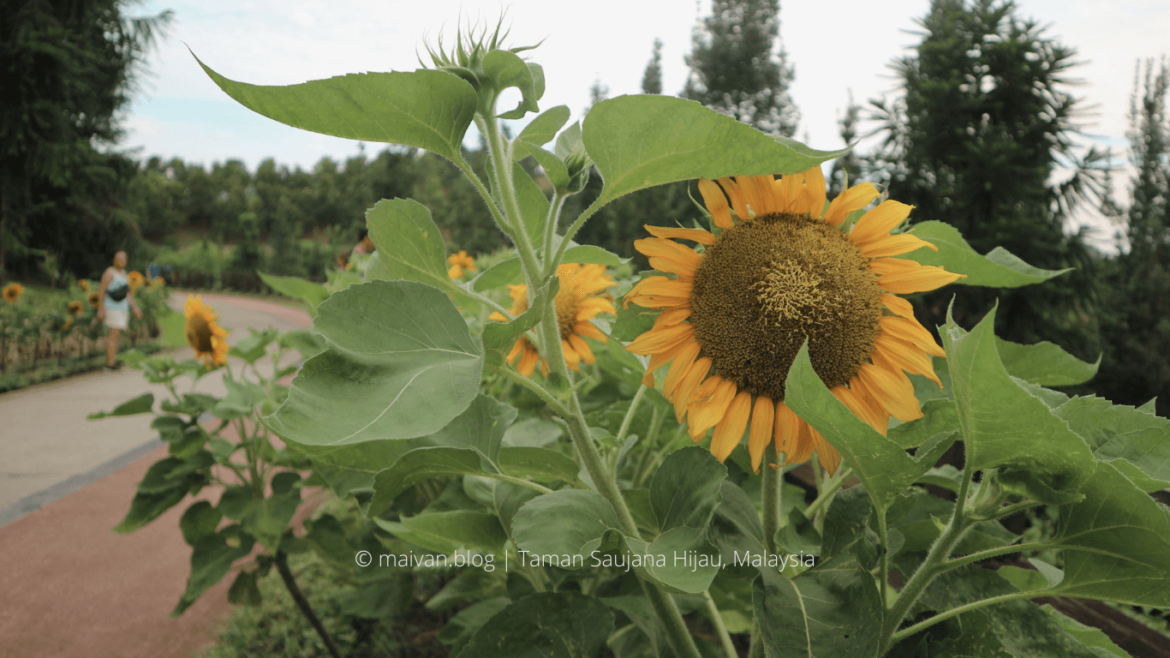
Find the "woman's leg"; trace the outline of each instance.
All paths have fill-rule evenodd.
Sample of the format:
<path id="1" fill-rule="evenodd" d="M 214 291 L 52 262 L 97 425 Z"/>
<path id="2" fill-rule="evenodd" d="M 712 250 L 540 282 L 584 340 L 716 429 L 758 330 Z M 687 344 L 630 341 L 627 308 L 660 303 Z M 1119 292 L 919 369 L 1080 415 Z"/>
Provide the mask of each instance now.
<path id="1" fill-rule="evenodd" d="M 116 359 L 118 342 L 120 337 L 121 331 L 120 329 L 111 329 L 108 330 L 106 350 L 107 354 L 107 366 L 112 367 L 116 366 Z"/>

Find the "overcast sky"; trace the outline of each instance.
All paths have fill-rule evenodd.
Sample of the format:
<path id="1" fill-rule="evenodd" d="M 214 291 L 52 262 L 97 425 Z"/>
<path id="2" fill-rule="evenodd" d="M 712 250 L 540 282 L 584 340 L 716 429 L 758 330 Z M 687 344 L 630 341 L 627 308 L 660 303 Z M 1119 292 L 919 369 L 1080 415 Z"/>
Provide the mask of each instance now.
<path id="1" fill-rule="evenodd" d="M 710 0 L 593 0 L 582 2 L 446 0 L 369 2 L 358 0 L 199 0 L 148 0 L 139 11 L 174 10 L 175 19 L 168 36 L 148 61 L 150 73 L 127 118 L 127 146 L 140 148 L 139 156 L 178 156 L 189 162 L 209 163 L 237 158 L 253 168 L 266 157 L 308 169 L 324 155 L 341 160 L 358 152 L 356 142 L 295 130 L 250 112 L 229 99 L 205 76 L 185 48 L 190 47 L 209 66 L 228 78 L 258 84 L 281 85 L 363 71 L 414 70 L 424 37 L 433 42 L 441 29 L 452 35 L 461 17 L 494 22 L 505 5 L 513 44 L 545 43 L 527 55 L 545 68 L 547 86 L 541 109 L 565 103 L 579 120 L 595 78 L 608 87 L 610 96 L 638 92 L 655 37 L 663 40 L 664 93 L 679 93 L 688 74 L 684 59 L 697 18 L 709 14 Z M 912 33 L 929 6 L 929 0 L 890 0 L 880 3 L 843 0 L 836 2 L 781 2 L 781 40 L 797 75 L 790 91 L 802 115 L 796 137 L 821 150 L 840 147 L 836 122 L 852 94 L 859 103 L 891 93 L 894 83 L 888 64 L 920 39 Z M 1018 14 L 1050 26 L 1047 34 L 1076 49 L 1084 64 L 1073 71 L 1084 83 L 1075 90 L 1093 110 L 1085 126 L 1091 141 L 1125 155 L 1126 117 L 1136 61 L 1170 53 L 1170 3 L 1163 0 L 1020 0 Z M 1096 243 L 1106 247 L 1113 229 L 1087 218 L 1096 228 Z M 1120 172 L 1117 183 L 1123 202 L 1126 174 Z M 378 144 L 366 144 L 368 155 L 383 148 Z"/>

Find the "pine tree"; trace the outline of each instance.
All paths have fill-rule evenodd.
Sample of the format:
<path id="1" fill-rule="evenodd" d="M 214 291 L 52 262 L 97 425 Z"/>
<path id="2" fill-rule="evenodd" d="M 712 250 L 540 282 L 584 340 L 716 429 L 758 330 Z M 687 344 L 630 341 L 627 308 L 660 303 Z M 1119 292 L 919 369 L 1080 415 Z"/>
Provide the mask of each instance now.
<path id="1" fill-rule="evenodd" d="M 1093 193 L 1101 193 L 1101 153 L 1093 151 L 1079 158 L 1072 141 L 1078 131 L 1079 104 L 1068 88 L 1068 72 L 1074 65 L 1075 51 L 1048 37 L 1036 22 L 1018 17 L 1014 3 L 991 0 L 932 0 L 930 12 L 920 22 L 922 39 L 912 54 L 894 62 L 901 97 L 892 102 L 874 101 L 875 118 L 881 121 L 884 142 L 874 161 L 878 175 L 888 178 L 890 197 L 915 206 L 912 221 L 939 220 L 955 225 L 980 254 L 1001 246 L 1032 265 L 1047 269 L 1077 268 L 1072 272 L 1040 285 L 1005 291 L 956 286 L 926 296 L 920 305 L 927 327 L 943 323 L 952 296 L 956 296 L 955 319 L 969 327 L 998 302 L 997 333 L 1018 343 L 1051 340 L 1087 359 L 1096 357 L 1093 258 L 1079 236 L 1065 236 L 1064 224 L 1071 211 Z M 1059 162 L 1073 163 L 1074 176 L 1062 185 L 1049 184 Z"/>
<path id="2" fill-rule="evenodd" d="M 830 197 L 834 197 L 842 192 L 849 185 L 859 183 L 862 172 L 862 161 L 855 151 L 851 151 L 845 155 L 833 161 L 829 174 Z M 849 95 L 849 101 L 843 117 L 838 120 L 839 134 L 845 146 L 851 145 L 857 141 L 857 126 L 860 116 L 861 108 L 854 101 L 851 89 Z"/>
<path id="3" fill-rule="evenodd" d="M 647 63 L 642 82 L 642 90 L 644 94 L 658 95 L 662 93 L 662 70 L 661 66 L 662 56 L 661 57 L 663 42 L 659 38 L 654 39 L 652 59 Z"/>
<path id="4" fill-rule="evenodd" d="M 784 48 L 776 43 L 779 39 L 779 0 L 713 0 L 713 15 L 700 21 L 693 32 L 691 53 L 685 59 L 691 71 L 683 91 L 684 96 L 750 124 L 767 133 L 788 136 L 794 135 L 800 114 L 787 91 L 794 77 L 794 69 L 788 65 Z"/>

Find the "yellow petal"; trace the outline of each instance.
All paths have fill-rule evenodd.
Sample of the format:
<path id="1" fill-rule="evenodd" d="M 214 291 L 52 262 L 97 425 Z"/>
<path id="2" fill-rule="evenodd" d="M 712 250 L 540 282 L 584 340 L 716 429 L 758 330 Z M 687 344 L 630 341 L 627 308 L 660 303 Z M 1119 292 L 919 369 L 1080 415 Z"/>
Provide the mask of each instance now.
<path id="1" fill-rule="evenodd" d="M 721 462 L 723 462 L 739 444 L 748 425 L 751 409 L 751 394 L 746 391 L 741 391 L 733 398 L 720 422 L 716 424 L 710 446 L 711 453 Z"/>
<path id="2" fill-rule="evenodd" d="M 814 429 L 808 426 L 808 431 L 812 444 L 817 452 L 820 464 L 829 474 L 834 474 L 839 467 L 842 459 L 840 452 L 833 446 L 818 432 Z"/>
<path id="3" fill-rule="evenodd" d="M 656 237 L 663 238 L 682 239 L 692 241 L 709 246 L 714 244 L 715 240 L 715 236 L 706 230 L 700 229 L 693 229 L 674 227 L 661 227 L 649 225 L 644 225 L 644 228 L 650 233 Z"/>
<path id="4" fill-rule="evenodd" d="M 574 325 L 573 330 L 576 334 L 598 340 L 604 343 L 607 339 L 606 335 L 595 325 L 591 322 L 587 321 L 579 321 Z"/>
<path id="5" fill-rule="evenodd" d="M 751 215 L 747 205 L 747 201 L 739 185 L 729 177 L 718 179 L 718 182 L 726 193 L 732 208 L 741 222 L 749 219 Z"/>
<path id="6" fill-rule="evenodd" d="M 693 276 L 702 258 L 700 254 L 685 246 L 664 238 L 647 238 L 634 241 L 635 250 L 649 257 L 651 267 L 659 271 L 688 276 Z"/>
<path id="7" fill-rule="evenodd" d="M 527 344 L 524 349 L 523 355 L 515 369 L 523 376 L 528 377 L 532 375 L 535 369 L 539 356 L 536 350 Z"/>
<path id="8" fill-rule="evenodd" d="M 577 369 L 581 360 L 581 356 L 577 353 L 567 340 L 562 340 L 562 347 L 567 364 L 572 369 Z"/>
<path id="9" fill-rule="evenodd" d="M 863 243 L 859 243 L 858 247 L 865 256 L 872 258 L 896 256 L 908 253 L 924 247 L 937 252 L 938 247 L 913 235 L 904 233 L 904 234 L 880 236 L 876 239 Z"/>
<path id="10" fill-rule="evenodd" d="M 879 286 L 886 291 L 898 294 L 910 294 L 935 290 L 951 283 L 961 278 L 966 278 L 966 275 L 949 272 L 940 267 L 930 266 L 919 266 L 916 270 L 882 276 L 878 281 Z"/>
<path id="11" fill-rule="evenodd" d="M 666 351 L 681 344 L 686 341 L 693 340 L 693 326 L 687 322 L 677 325 L 661 329 L 648 331 L 626 346 L 627 350 L 635 354 L 646 355 Z"/>
<path id="12" fill-rule="evenodd" d="M 858 371 L 858 375 L 868 391 L 888 413 L 903 422 L 909 422 L 923 417 L 919 404 L 914 394 L 913 385 L 905 376 L 895 374 L 870 363 L 863 363 Z"/>
<path id="13" fill-rule="evenodd" d="M 934 371 L 930 357 L 918 348 L 911 344 L 887 334 L 882 333 L 876 340 L 871 358 L 876 365 L 880 365 L 888 370 L 899 368 L 907 373 L 921 375 L 931 379 L 941 389 L 942 385 L 940 380 Z"/>
<path id="14" fill-rule="evenodd" d="M 812 455 L 813 446 L 807 434 L 807 426 L 784 402 L 777 403 L 774 424 L 774 432 L 775 448 L 778 454 L 783 454 L 783 464 L 789 464 L 803 463 Z"/>
<path id="15" fill-rule="evenodd" d="M 913 306 L 909 301 L 895 295 L 887 293 L 882 293 L 880 298 L 885 307 L 897 315 L 907 318 L 914 319 Z"/>
<path id="16" fill-rule="evenodd" d="M 689 371 L 700 351 L 700 345 L 696 342 L 691 342 L 686 344 L 672 362 L 663 385 L 663 393 L 668 401 L 673 400 L 673 393 L 676 387 L 682 379 L 683 375 Z"/>
<path id="17" fill-rule="evenodd" d="M 763 396 L 758 396 L 753 407 L 749 437 L 749 450 L 753 471 L 758 473 L 764 453 L 773 436 L 773 424 L 775 412 L 775 404 L 770 398 Z"/>
<path id="18" fill-rule="evenodd" d="M 887 334 L 916 346 L 932 356 L 945 357 L 945 351 L 936 344 L 932 335 L 914 319 L 899 317 L 883 317 L 879 321 L 883 334 Z"/>
<path id="19" fill-rule="evenodd" d="M 833 226 L 839 226 L 850 213 L 863 208 L 880 195 L 877 189 L 870 183 L 864 183 L 845 190 L 833 200 L 825 214 L 825 221 Z"/>
<path id="20" fill-rule="evenodd" d="M 718 228 L 728 229 L 734 226 L 730 214 L 728 202 L 722 189 L 713 181 L 706 179 L 699 179 L 698 188 L 707 209 L 711 214 L 715 224 Z"/>
<path id="21" fill-rule="evenodd" d="M 687 308 L 671 308 L 662 312 L 655 321 L 653 327 L 657 329 L 666 327 L 676 325 L 687 319 L 691 315 L 691 310 L 688 306 Z"/>
<path id="22" fill-rule="evenodd" d="M 700 357 L 682 376 L 674 391 L 673 403 L 675 408 L 677 422 L 681 423 L 687 414 L 689 405 L 696 389 L 700 387 L 710 370 L 712 363 L 711 359 L 707 357 Z"/>
<path id="23" fill-rule="evenodd" d="M 576 352 L 580 355 L 581 361 L 587 364 L 591 364 L 595 362 L 596 358 L 588 344 L 582 338 L 575 334 L 570 334 L 568 338 L 569 343 Z"/>
<path id="24" fill-rule="evenodd" d="M 907 218 L 913 207 L 895 200 L 886 200 L 873 209 L 864 214 L 854 226 L 849 235 L 850 239 L 856 243 L 863 243 L 874 239 L 883 234 L 887 234 Z"/>
<path id="25" fill-rule="evenodd" d="M 706 387 L 714 380 L 713 390 L 707 399 L 691 402 L 688 408 L 688 430 L 691 438 L 697 442 L 702 438 L 706 431 L 722 420 L 736 392 L 736 384 L 716 376 L 707 380 L 702 387 Z M 701 393 L 695 397 L 702 397 Z"/>

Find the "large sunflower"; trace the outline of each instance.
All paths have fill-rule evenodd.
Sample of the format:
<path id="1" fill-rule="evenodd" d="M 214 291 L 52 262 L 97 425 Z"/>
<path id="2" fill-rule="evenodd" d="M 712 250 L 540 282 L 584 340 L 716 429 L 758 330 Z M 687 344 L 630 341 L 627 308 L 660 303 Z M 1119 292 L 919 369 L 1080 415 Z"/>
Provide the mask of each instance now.
<path id="1" fill-rule="evenodd" d="M 145 283 L 145 278 L 139 271 L 132 271 L 127 274 L 128 284 L 133 292 L 134 291 Z"/>
<path id="2" fill-rule="evenodd" d="M 217 315 L 211 307 L 203 304 L 200 296 L 193 297 L 189 295 L 184 307 L 186 320 L 185 327 L 185 334 L 187 342 L 195 351 L 197 359 L 202 358 L 206 367 L 210 369 L 226 364 L 229 347 L 224 339 L 229 335 L 228 331 L 217 325 Z"/>
<path id="3" fill-rule="evenodd" d="M 3 300 L 9 303 L 13 303 L 19 300 L 23 293 L 24 289 L 22 285 L 18 283 L 12 283 L 3 289 Z"/>
<path id="4" fill-rule="evenodd" d="M 601 313 L 617 313 L 609 298 L 598 295 L 614 284 L 613 280 L 605 274 L 605 265 L 567 263 L 559 266 L 557 273 L 560 280 L 560 287 L 554 301 L 564 353 L 568 366 L 577 371 L 581 362 L 592 364 L 596 357 L 582 337 L 590 337 L 606 343 L 606 336 L 590 321 Z M 519 356 L 519 362 L 516 366 L 518 372 L 526 377 L 532 374 L 539 360 L 543 373 L 547 375 L 547 364 L 527 338 L 521 337 L 507 356 L 507 360 L 511 365 Z M 515 317 L 527 310 L 529 303 L 526 285 L 509 286 L 513 304 L 510 311 Z M 494 311 L 489 319 L 500 321 L 508 321 L 503 314 Z"/>
<path id="5" fill-rule="evenodd" d="M 863 208 L 880 195 L 868 182 L 848 189 L 826 206 L 825 182 L 819 166 L 799 174 L 699 181 L 699 188 L 719 235 L 701 229 L 645 227 L 654 237 L 634 242 L 654 269 L 677 277 L 651 276 L 636 284 L 624 301 L 663 311 L 653 326 L 628 346 L 629 351 L 651 357 L 644 382 L 653 385 L 653 372 L 670 362 L 663 391 L 697 443 L 712 428 L 711 452 L 723 462 L 749 428 L 749 452 L 756 471 L 770 441 L 789 464 L 805 461 L 816 451 L 827 470 L 836 471 L 841 459 L 839 452 L 784 404 L 785 379 L 798 351 L 807 338 L 813 368 L 835 396 L 859 417 L 884 435 L 891 415 L 905 422 L 922 416 L 908 373 L 924 375 L 939 384 L 928 356 L 945 356 L 928 331 L 915 320 L 910 303 L 896 295 L 934 290 L 964 276 L 894 257 L 923 247 L 938 249 L 910 233 L 889 234 L 908 217 L 912 206 L 886 200 L 864 214 L 847 233 L 839 228 L 850 213 Z M 701 254 L 673 240 L 689 240 L 705 246 Z"/>

